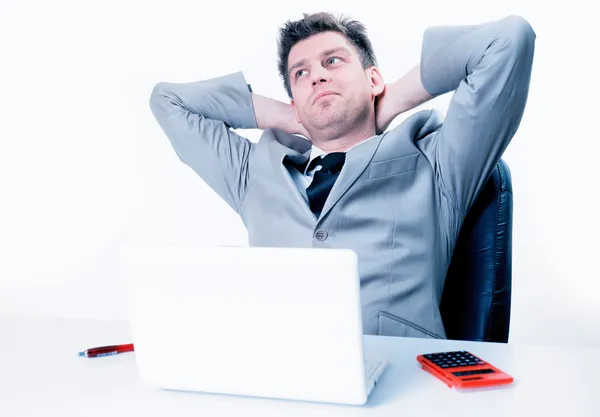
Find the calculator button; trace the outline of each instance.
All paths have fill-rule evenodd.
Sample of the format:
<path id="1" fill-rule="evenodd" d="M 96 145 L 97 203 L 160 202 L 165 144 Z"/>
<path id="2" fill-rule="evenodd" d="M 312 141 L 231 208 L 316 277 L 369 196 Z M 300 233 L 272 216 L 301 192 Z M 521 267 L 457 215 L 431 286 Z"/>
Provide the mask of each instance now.
<path id="1" fill-rule="evenodd" d="M 454 351 L 450 352 L 442 352 L 425 354 L 424 357 L 432 362 L 436 365 L 443 368 L 467 367 L 487 364 L 486 362 L 471 354 L 465 351 Z"/>

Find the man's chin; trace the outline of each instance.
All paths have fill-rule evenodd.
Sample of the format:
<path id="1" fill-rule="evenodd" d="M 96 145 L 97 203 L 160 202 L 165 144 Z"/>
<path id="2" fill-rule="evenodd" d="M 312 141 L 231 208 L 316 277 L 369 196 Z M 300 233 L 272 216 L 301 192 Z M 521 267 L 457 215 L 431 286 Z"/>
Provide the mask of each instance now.
<path id="1" fill-rule="evenodd" d="M 315 128 L 324 129 L 337 128 L 348 123 L 348 121 L 345 117 L 341 117 L 338 113 L 332 113 L 328 114 L 322 114 L 318 117 L 314 119 L 314 123 L 312 124 Z"/>

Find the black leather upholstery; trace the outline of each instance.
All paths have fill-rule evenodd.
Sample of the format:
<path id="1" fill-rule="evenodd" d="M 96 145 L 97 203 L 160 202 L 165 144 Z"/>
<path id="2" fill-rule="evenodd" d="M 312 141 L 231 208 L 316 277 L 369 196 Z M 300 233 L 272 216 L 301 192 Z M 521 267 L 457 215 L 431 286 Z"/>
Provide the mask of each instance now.
<path id="1" fill-rule="evenodd" d="M 440 307 L 446 333 L 448 339 L 496 342 L 508 342 L 511 305 L 512 261 L 512 214 L 513 204 L 511 175 L 507 165 L 502 159 L 496 167 L 466 217 L 460 232 L 447 275 Z"/>

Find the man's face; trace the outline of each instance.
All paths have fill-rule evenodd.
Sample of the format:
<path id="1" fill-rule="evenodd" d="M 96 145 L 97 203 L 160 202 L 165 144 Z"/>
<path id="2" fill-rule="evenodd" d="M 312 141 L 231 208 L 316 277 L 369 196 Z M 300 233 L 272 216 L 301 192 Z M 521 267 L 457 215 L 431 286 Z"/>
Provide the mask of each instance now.
<path id="1" fill-rule="evenodd" d="M 364 120 L 374 111 L 373 102 L 375 90 L 370 78 L 371 70 L 363 69 L 357 52 L 344 36 L 336 32 L 322 32 L 296 43 L 291 50 L 288 59 L 289 76 L 293 99 L 291 103 L 298 121 L 312 134 L 316 132 L 324 133 L 328 132 L 342 134 L 351 130 L 353 126 Z M 318 98 L 319 94 L 325 92 L 331 92 L 332 94 Z"/>

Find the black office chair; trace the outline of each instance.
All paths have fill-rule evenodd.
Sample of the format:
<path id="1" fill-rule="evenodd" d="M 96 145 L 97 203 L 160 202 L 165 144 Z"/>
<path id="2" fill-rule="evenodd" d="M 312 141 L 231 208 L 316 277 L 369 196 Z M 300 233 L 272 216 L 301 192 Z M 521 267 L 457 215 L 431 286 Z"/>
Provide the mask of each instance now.
<path id="1" fill-rule="evenodd" d="M 466 217 L 460 232 L 447 274 L 440 306 L 442 318 L 448 339 L 507 343 L 508 339 L 511 305 L 512 261 L 512 213 L 513 203 L 511 174 L 506 163 L 500 160 Z"/>

